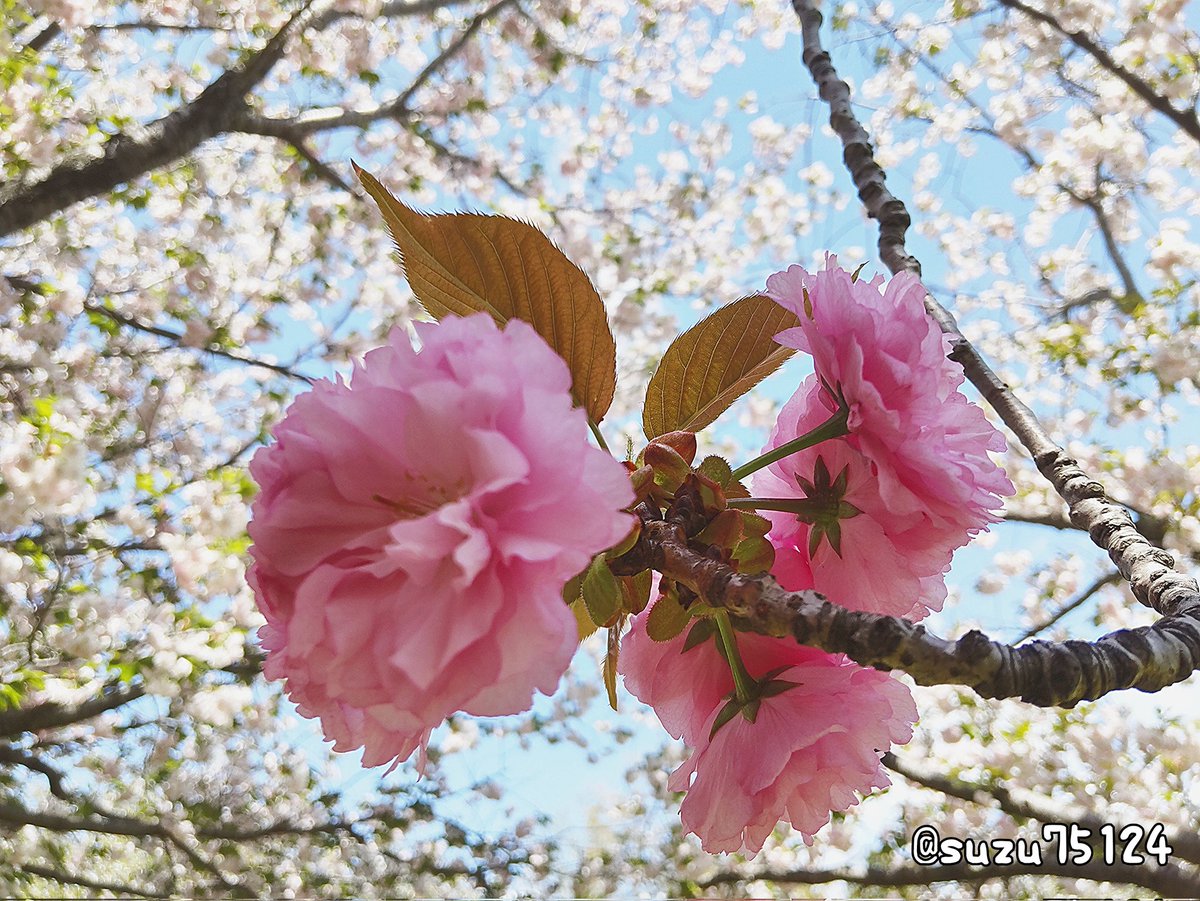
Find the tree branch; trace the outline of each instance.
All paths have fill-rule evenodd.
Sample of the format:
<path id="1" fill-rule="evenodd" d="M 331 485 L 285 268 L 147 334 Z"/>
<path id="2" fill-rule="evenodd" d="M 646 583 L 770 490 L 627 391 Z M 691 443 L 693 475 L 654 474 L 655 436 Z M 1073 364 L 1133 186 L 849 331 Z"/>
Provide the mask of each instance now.
<path id="1" fill-rule="evenodd" d="M 1195 580 L 1173 571 L 1174 557 L 1149 543 L 1137 530 L 1127 512 L 1107 498 L 1103 485 L 1088 476 L 1050 437 L 1031 410 L 998 377 L 959 330 L 955 317 L 928 294 L 925 307 L 951 341 L 950 357 L 962 365 L 966 375 L 1030 453 L 1039 470 L 1067 503 L 1072 523 L 1088 532 L 1093 541 L 1108 553 L 1140 602 L 1173 619 L 1191 635 L 1200 620 L 1200 591 Z M 839 77 L 820 41 L 821 15 L 810 0 L 793 0 L 793 7 L 802 22 L 804 61 L 823 99 L 830 106 L 830 124 L 843 142 L 844 160 L 868 214 L 879 222 L 879 247 L 882 260 L 894 274 L 904 270 L 920 275 L 920 264 L 905 248 L 905 232 L 912 221 L 904 204 L 887 189 L 886 175 L 874 159 L 870 138 L 851 110 L 849 85 Z"/>
<path id="2" fill-rule="evenodd" d="M 1095 859 L 1084 865 L 1060 864 L 1056 855 L 1050 855 L 1041 865 L 1018 864 L 977 867 L 962 864 L 937 866 L 901 865 L 893 867 L 871 867 L 864 871 L 813 870 L 765 871 L 746 873 L 731 872 L 721 873 L 699 883 L 702 888 L 726 884 L 741 884 L 759 880 L 781 884 L 815 885 L 840 881 L 863 886 L 920 886 L 949 881 L 976 883 L 1022 876 L 1049 876 L 1137 886 L 1148 888 L 1165 897 L 1187 898 L 1196 896 L 1198 880 L 1195 874 L 1174 864 L 1153 868 L 1121 864 L 1109 865 Z"/>
<path id="3" fill-rule="evenodd" d="M 13 802 L 0 802 L 0 821 L 16 825 L 29 825 L 57 832 L 87 831 L 103 834 L 158 838 L 175 846 L 198 868 L 211 874 L 221 885 L 223 889 L 236 897 L 254 897 L 251 893 L 235 879 L 226 875 L 210 860 L 164 824 L 115 815 L 72 817 L 31 810 Z"/>
<path id="4" fill-rule="evenodd" d="M 1048 26 L 1092 57 L 1100 66 L 1123 82 L 1152 108 L 1173 121 L 1180 129 L 1200 144 L 1200 122 L 1194 109 L 1180 110 L 1166 98 L 1155 91 L 1145 79 L 1117 63 L 1108 52 L 1083 31 L 1070 31 L 1048 13 L 1033 8 L 1018 0 L 998 0 L 1004 7 L 1019 11 L 1028 17 Z"/>
<path id="5" fill-rule="evenodd" d="M 132 329 L 166 339 L 181 347 L 184 336 L 178 332 L 145 323 L 98 303 L 85 301 L 83 306 L 86 311 L 103 316 L 119 324 Z M 203 346 L 196 348 L 208 354 L 255 367 L 264 368 L 311 385 L 313 379 L 285 366 L 242 355 L 213 346 Z"/>
<path id="6" fill-rule="evenodd" d="M 1167 615 L 1151 626 L 1113 632 L 1094 641 L 1034 642 L 1015 647 L 995 641 L 974 629 L 955 641 L 944 639 L 905 619 L 856 611 L 831 603 L 814 590 L 787 592 L 769 574 L 745 575 L 690 548 L 681 525 L 646 517 L 637 543 L 631 551 L 611 563 L 614 574 L 631 575 L 650 567 L 688 587 L 712 606 L 725 609 L 737 618 L 739 627 L 774 637 L 786 638 L 833 653 L 843 653 L 861 665 L 886 670 L 901 669 L 922 685 L 963 684 L 985 698 L 1017 697 L 1036 706 L 1070 706 L 1130 687 L 1151 692 L 1184 680 L 1200 667 L 1200 620 L 1191 614 Z"/>
<path id="7" fill-rule="evenodd" d="M 70 801 L 71 797 L 65 788 L 63 775 L 55 768 L 38 757 L 18 747 L 12 746 L 0 746 L 0 763 L 12 763 L 44 775 L 48 781 L 51 794 L 60 799 Z"/>
<path id="8" fill-rule="evenodd" d="M 179 23 L 167 23 L 144 20 L 134 20 L 129 22 L 99 23 L 88 26 L 86 30 L 92 32 L 144 30 L 149 32 L 170 31 L 187 33 L 231 30 L 220 26 L 208 26 Z M 442 9 L 464 4 L 470 0 L 415 0 L 411 2 L 399 2 L 393 0 L 382 5 L 376 19 L 403 18 L 431 13 Z M 332 7 L 316 17 L 310 27 L 311 31 L 321 31 L 333 24 L 348 18 L 364 18 L 362 14 L 348 9 Z"/>
<path id="9" fill-rule="evenodd" d="M 99 892 L 103 892 L 120 897 L 167 898 L 171 897 L 171 893 L 145 888 L 139 888 L 124 884 L 105 882 L 67 873 L 34 863 L 26 863 L 19 866 L 19 871 L 31 876 L 53 881 L 66 885 L 73 885 Z"/>
<path id="10" fill-rule="evenodd" d="M 231 129 L 245 133 L 280 138 L 293 143 L 317 132 L 331 131 L 341 128 L 365 128 L 378 121 L 386 119 L 404 120 L 412 115 L 411 104 L 416 95 L 436 73 L 460 53 L 484 24 L 504 9 L 513 4 L 516 0 L 498 0 L 470 20 L 466 28 L 447 44 L 438 55 L 428 62 L 403 92 L 393 100 L 369 110 L 346 110 L 334 107 L 307 110 L 293 117 L 272 117 L 256 115 L 246 108 L 240 109 L 231 124 Z"/>
<path id="11" fill-rule="evenodd" d="M 1127 311 L 1142 295 L 1130 268 L 1115 237 L 1111 221 L 1103 206 L 1100 190 L 1101 176 L 1097 170 L 1095 187 L 1090 194 L 1083 194 L 1070 184 L 1056 181 L 1056 187 L 1078 204 L 1088 209 L 1094 218 L 1109 257 L 1124 287 L 1125 298 L 1118 298 L 1109 290 L 1100 290 L 1088 293 L 1114 302 Z M 1029 169 L 1039 171 L 1044 167 L 1029 148 L 1001 134 L 988 111 L 924 55 L 916 52 L 893 34 L 892 39 L 912 58 L 918 60 L 921 66 L 935 76 L 946 90 L 964 102 L 986 125 L 970 127 L 971 131 L 989 136 L 1003 144 L 1019 156 Z M 1077 299 L 1068 301 L 1068 306 L 1078 306 L 1088 302 Z M 1058 291 L 1048 284 L 1048 288 L 1057 295 Z"/>
<path id="12" fill-rule="evenodd" d="M 275 33 L 265 46 L 221 74 L 196 99 L 144 128 L 141 133 L 123 132 L 107 140 L 102 157 L 70 160 L 57 166 L 41 182 L 0 190 L 0 237 L 20 231 L 73 204 L 94 197 L 143 174 L 181 158 L 207 140 L 224 132 L 245 103 L 244 97 L 265 78 L 284 53 L 292 37 L 308 28 L 317 14 L 314 0 L 310 0 Z"/>
<path id="13" fill-rule="evenodd" d="M 987 785 L 962 781 L 921 767 L 890 752 L 882 757 L 883 764 L 912 782 L 953 797 L 983 806 L 995 806 L 1015 819 L 1034 820 L 1044 823 L 1075 823 L 1097 835 L 1105 823 L 1114 821 L 1112 817 L 1096 816 L 1080 805 L 1055 805 L 1042 795 L 1019 787 L 1011 789 L 1002 784 Z M 1200 836 L 1173 828 L 1166 832 L 1166 840 L 1172 846 L 1172 856 L 1200 864 Z"/>
<path id="14" fill-rule="evenodd" d="M 1104 587 L 1119 581 L 1121 575 L 1114 571 L 1105 574 L 1097 579 L 1076 597 L 1064 604 L 1046 620 L 1023 633 L 1014 643 L 1018 644 L 1039 634 L 1060 621 L 1063 617 L 1077 609 L 1085 603 Z"/>
<path id="15" fill-rule="evenodd" d="M 7 737 L 70 725 L 92 718 L 110 710 L 116 709 L 143 696 L 145 692 L 141 685 L 122 685 L 111 683 L 103 688 L 100 695 L 77 705 L 65 705 L 54 702 L 49 702 L 33 706 L 0 711 L 0 736 Z"/>

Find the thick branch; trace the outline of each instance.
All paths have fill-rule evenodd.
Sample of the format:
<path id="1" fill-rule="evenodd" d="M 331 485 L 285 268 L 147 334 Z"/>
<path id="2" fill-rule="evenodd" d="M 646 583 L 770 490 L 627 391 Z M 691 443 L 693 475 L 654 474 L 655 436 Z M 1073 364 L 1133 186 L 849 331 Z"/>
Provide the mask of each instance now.
<path id="1" fill-rule="evenodd" d="M 1200 144 L 1200 122 L 1194 109 L 1180 110 L 1165 97 L 1155 91 L 1145 79 L 1117 63 L 1108 52 L 1088 35 L 1081 31 L 1072 31 L 1063 26 L 1057 19 L 1043 11 L 1033 8 L 1018 0 L 998 0 L 1003 6 L 1019 11 L 1029 17 L 1050 27 L 1093 58 L 1099 65 L 1124 83 L 1153 109 L 1170 119 L 1185 133 Z"/>
<path id="2" fill-rule="evenodd" d="M 0 736 L 15 736 L 25 732 L 32 732 L 56 728 L 81 722 L 122 706 L 144 696 L 144 689 L 139 685 L 109 685 L 96 697 L 76 705 L 66 705 L 50 702 L 34 706 L 0 711 Z"/>
<path id="3" fill-rule="evenodd" d="M 308 27 L 316 14 L 313 0 L 309 0 L 261 49 L 224 72 L 193 101 L 145 127 L 141 134 L 126 132 L 113 136 L 104 146 L 103 156 L 65 162 L 56 167 L 42 181 L 10 190 L 0 189 L 0 237 L 22 230 L 71 205 L 106 192 L 145 173 L 183 157 L 205 141 L 224 132 L 244 104 L 245 95 L 260 83 L 283 55 L 292 37 Z"/>
<path id="4" fill-rule="evenodd" d="M 1050 437 L 1031 410 L 997 376 L 960 331 L 953 315 L 928 294 L 925 307 L 951 341 L 950 357 L 962 365 L 966 375 L 1030 453 L 1039 470 L 1068 504 L 1071 521 L 1108 553 L 1140 602 L 1174 618 L 1173 622 L 1197 623 L 1187 614 L 1200 615 L 1200 590 L 1194 580 L 1173 571 L 1174 558 L 1142 537 L 1126 511 L 1106 497 L 1103 485 L 1088 476 Z M 819 28 L 823 18 L 810 0 L 792 0 L 803 29 L 804 61 L 831 111 L 830 124 L 843 142 L 845 162 L 868 214 L 880 222 L 880 256 L 892 272 L 909 271 L 920 274 L 920 264 L 905 248 L 905 233 L 911 220 L 904 203 L 887 189 L 885 174 L 875 161 L 869 137 L 851 110 L 849 85 L 840 79 L 820 41 Z"/>
<path id="5" fill-rule="evenodd" d="M 511 4 L 516 0 L 498 0 L 473 18 L 455 38 L 417 74 L 407 88 L 393 100 L 368 110 L 346 110 L 334 107 L 307 110 L 292 117 L 272 117 L 256 115 L 246 109 L 239 110 L 231 125 L 231 129 L 245 133 L 279 138 L 295 143 L 315 133 L 345 128 L 365 128 L 378 121 L 389 119 L 401 121 L 413 115 L 412 103 L 416 95 L 438 71 L 442 69 L 462 51 L 485 23 Z"/>
<path id="6" fill-rule="evenodd" d="M 983 806 L 990 806 L 994 803 L 1012 818 L 1024 820 L 1029 819 L 1044 823 L 1075 823 L 1097 835 L 1106 822 L 1117 822 L 1111 817 L 1096 816 L 1087 809 L 1077 804 L 1056 805 L 1043 795 L 1018 787 L 1011 789 L 1002 784 L 987 785 L 962 781 L 919 766 L 888 752 L 883 758 L 884 765 L 915 783 L 953 797 Z M 1172 849 L 1172 856 L 1200 864 L 1200 835 L 1171 828 L 1165 835 Z"/>
<path id="7" fill-rule="evenodd" d="M 70 800 L 70 796 L 65 789 L 63 774 L 40 758 L 18 747 L 0 745 L 0 763 L 9 763 L 18 765 L 41 774 L 48 780 L 51 793 L 56 797 L 62 800 Z"/>
<path id="8" fill-rule="evenodd" d="M 195 866 L 213 875 L 225 890 L 235 897 L 254 897 L 236 880 L 226 875 L 208 858 L 202 854 L 185 839 L 161 823 L 116 816 L 95 816 L 71 817 L 31 810 L 12 802 L 0 802 L 0 821 L 16 825 L 30 825 L 56 832 L 85 831 L 104 834 L 158 838 L 168 842 L 182 851 Z"/>
<path id="9" fill-rule="evenodd" d="M 1145 887 L 1165 897 L 1187 898 L 1196 896 L 1198 876 L 1174 864 L 1155 868 L 1121 864 L 1108 866 L 1096 858 L 1084 865 L 1059 864 L 1056 854 L 1046 854 L 1042 865 L 1018 864 L 976 867 L 963 864 L 939 866 L 900 865 L 892 867 L 871 867 L 863 872 L 831 870 L 799 870 L 720 873 L 702 882 L 702 887 L 763 881 L 779 884 L 815 885 L 841 881 L 856 885 L 892 887 L 925 885 L 940 882 L 978 883 L 1021 876 L 1048 876 Z"/>
<path id="10" fill-rule="evenodd" d="M 68 873 L 37 864 L 27 863 L 19 866 L 19 871 L 31 876 L 53 881 L 66 885 L 71 885 L 89 889 L 97 893 L 105 893 L 120 897 L 170 898 L 170 892 L 162 892 L 146 888 L 139 888 L 123 884 L 106 882 Z"/>
<path id="11" fill-rule="evenodd" d="M 1165 616 L 1152 626 L 1113 632 L 1095 641 L 1033 642 L 1017 647 L 995 641 L 974 629 L 955 641 L 944 639 L 905 619 L 851 610 L 831 603 L 814 591 L 787 592 L 768 574 L 748 577 L 691 549 L 680 525 L 646 518 L 637 546 L 611 565 L 617 574 L 631 574 L 650 567 L 690 588 L 710 605 L 728 610 L 743 628 L 849 656 L 861 665 L 886 670 L 903 670 L 921 685 L 963 684 L 986 698 L 1018 697 L 1037 706 L 1069 706 L 1129 687 L 1152 692 L 1188 678 L 1200 665 L 1200 619 L 1186 614 Z"/>

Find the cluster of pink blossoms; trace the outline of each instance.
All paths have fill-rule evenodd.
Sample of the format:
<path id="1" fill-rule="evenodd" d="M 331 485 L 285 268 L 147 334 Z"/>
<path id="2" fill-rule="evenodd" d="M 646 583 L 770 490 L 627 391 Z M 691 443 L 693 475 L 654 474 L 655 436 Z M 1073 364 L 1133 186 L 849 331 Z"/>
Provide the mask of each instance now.
<path id="1" fill-rule="evenodd" d="M 416 327 L 424 348 L 417 353 L 398 329 L 387 345 L 368 353 L 347 384 L 322 381 L 296 401 L 274 431 L 275 443 L 256 452 L 250 471 L 262 490 L 253 504 L 250 580 L 267 623 L 260 631 L 267 677 L 282 679 L 302 715 L 318 717 L 337 751 L 364 748 L 363 763 L 369 767 L 422 752 L 432 729 L 455 710 L 477 715 L 509 715 L 529 708 L 534 690 L 553 693 L 577 646 L 577 621 L 560 596 L 564 582 L 629 532 L 633 518 L 620 510 L 634 500 L 628 476 L 621 464 L 587 443 L 585 413 L 571 406 L 570 375 L 564 361 L 524 322 L 512 320 L 500 331 L 486 313 Z"/>
<path id="2" fill-rule="evenodd" d="M 796 266 L 769 278 L 767 295 L 798 315 L 801 325 L 775 336 L 780 344 L 811 353 L 815 370 L 783 408 L 764 454 L 815 429 L 846 405 L 848 434 L 787 456 L 758 473 L 752 484 L 755 497 L 800 501 L 801 513 L 764 511 L 773 525 L 768 536 L 777 553 L 772 574 L 789 590 L 814 589 L 850 609 L 921 618 L 945 599 L 944 575 L 954 550 L 989 523 L 1012 485 L 986 452 L 1004 450 L 1004 439 L 960 392 L 962 370 L 947 358 L 948 343 L 924 310 L 925 291 L 917 278 L 903 273 L 880 290 L 882 280 L 858 282 L 829 256 L 825 270 L 814 274 Z M 745 850 L 756 854 L 779 820 L 786 820 L 809 841 L 835 811 L 856 804 L 858 795 L 889 785 L 879 760 L 890 745 L 909 741 L 917 715 L 909 690 L 895 678 L 793 642 L 740 633 L 737 644 L 750 677 L 789 684 L 781 691 L 764 693 L 752 722 L 739 714 L 712 731 L 734 688 L 733 676 L 711 640 L 684 651 L 684 638 L 658 644 L 647 637 L 645 613 L 636 619 L 621 662 L 630 693 L 652 706 L 668 731 L 693 749 L 690 758 L 671 776 L 670 787 L 687 793 L 681 811 L 683 822 L 709 852 Z"/>
<path id="3" fill-rule="evenodd" d="M 767 445 L 770 450 L 826 421 L 839 403 L 829 389 L 837 390 L 849 405 L 848 435 L 786 457 L 757 474 L 752 485 L 756 496 L 815 499 L 822 513 L 804 517 L 767 511 L 777 555 L 773 574 L 788 589 L 813 588 L 851 609 L 921 618 L 940 607 L 945 597 L 944 578 L 954 551 L 998 517 L 994 513 L 1014 487 L 986 452 L 1005 450 L 1005 439 L 958 389 L 964 379 L 961 367 L 947 358 L 950 343 L 924 309 L 925 290 L 915 275 L 901 272 L 881 291 L 882 277 L 869 282 L 853 279 L 830 255 L 824 270 L 813 274 L 796 265 L 768 279 L 766 294 L 798 316 L 802 325 L 776 335 L 778 343 L 812 354 L 814 370 L 784 407 Z"/>
<path id="4" fill-rule="evenodd" d="M 349 383 L 321 381 L 296 401 L 250 467 L 262 490 L 253 505 L 250 580 L 267 621 L 260 633 L 269 678 L 283 678 L 302 715 L 317 716 L 338 751 L 362 747 L 369 767 L 422 753 L 433 728 L 453 712 L 495 716 L 526 710 L 535 691 L 553 692 L 577 645 L 576 619 L 561 597 L 565 582 L 630 532 L 633 495 L 627 469 L 586 441 L 586 414 L 572 405 L 567 364 L 524 322 L 513 320 L 500 331 L 487 314 L 416 326 L 424 348 L 416 353 L 400 331 L 356 366 Z M 778 448 L 845 411 L 848 434 L 788 455 L 754 477 L 755 496 L 785 503 L 790 512 L 769 512 L 778 580 L 789 589 L 815 589 L 851 609 L 919 617 L 940 606 L 952 552 L 989 523 L 1011 485 L 987 455 L 1004 441 L 958 390 L 963 372 L 946 358 L 947 343 L 923 309 L 924 290 L 914 277 L 858 282 L 830 259 L 816 275 L 794 267 L 769 279 L 767 293 L 801 320 L 775 340 L 812 354 L 815 370 L 784 408 L 766 450 Z M 690 758 L 671 776 L 670 787 L 686 792 L 681 819 L 709 851 L 759 850 L 778 822 L 785 819 L 807 839 L 859 795 L 887 785 L 879 759 L 888 746 L 910 740 L 917 713 L 908 689 L 894 678 L 818 650 L 756 635 L 725 636 L 738 646 L 740 686 L 714 640 L 652 642 L 644 613 L 635 618 L 620 665 L 630 692 L 655 708 L 667 730 L 692 748 Z"/>

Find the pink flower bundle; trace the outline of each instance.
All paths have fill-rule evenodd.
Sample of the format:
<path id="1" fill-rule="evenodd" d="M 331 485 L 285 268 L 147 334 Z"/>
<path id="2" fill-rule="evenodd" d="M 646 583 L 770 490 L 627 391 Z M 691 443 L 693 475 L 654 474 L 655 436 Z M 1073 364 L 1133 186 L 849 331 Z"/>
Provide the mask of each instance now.
<path id="1" fill-rule="evenodd" d="M 422 752 L 432 729 L 455 710 L 478 715 L 511 714 L 528 708 L 534 691 L 553 692 L 577 645 L 577 623 L 560 595 L 565 582 L 628 532 L 633 518 L 620 510 L 634 500 L 627 473 L 611 456 L 587 444 L 585 413 L 572 406 L 568 367 L 527 323 L 513 319 L 501 331 L 486 313 L 415 326 L 424 348 L 417 353 L 399 330 L 355 367 L 349 383 L 321 381 L 297 400 L 274 432 L 275 443 L 256 452 L 250 471 L 262 489 L 252 509 L 250 581 L 267 622 L 260 632 L 268 677 L 287 679 L 287 691 L 304 716 L 317 716 L 336 750 L 362 749 L 368 767 Z"/>
<path id="2" fill-rule="evenodd" d="M 681 807 L 681 820 L 709 853 L 745 850 L 756 854 L 780 820 L 785 819 L 808 840 L 829 820 L 831 810 L 843 810 L 857 803 L 857 796 L 891 784 L 880 768 L 880 752 L 910 739 L 917 714 L 909 689 L 889 675 L 855 665 L 846 658 L 786 641 L 743 632 L 736 637 L 740 654 L 751 675 L 759 679 L 775 670 L 772 679 L 792 686 L 762 699 L 753 723 L 738 714 L 713 732 L 715 720 L 735 685 L 730 670 L 711 639 L 684 651 L 685 636 L 657 643 L 646 634 L 645 613 L 635 619 L 621 658 L 626 688 L 654 709 L 667 731 L 687 744 L 692 754 L 669 778 L 670 789 L 687 792 Z"/>
<path id="3" fill-rule="evenodd" d="M 964 378 L 961 367 L 947 358 L 949 343 L 924 309 L 925 288 L 910 272 L 895 276 L 881 292 L 881 277 L 869 282 L 853 279 L 830 255 L 823 271 L 813 274 L 796 265 L 767 279 L 767 295 L 798 315 L 801 325 L 776 335 L 777 342 L 812 354 L 815 370 L 784 407 L 768 442 L 770 450 L 824 422 L 837 406 L 834 390 L 849 404 L 848 435 L 784 458 L 756 475 L 753 485 L 757 497 L 813 498 L 829 509 L 823 524 L 818 517 L 771 512 L 771 539 L 777 553 L 774 575 L 789 589 L 813 588 L 850 609 L 920 618 L 941 606 L 945 596 L 943 577 L 954 551 L 994 520 L 1003 495 L 1012 494 L 1013 486 L 987 452 L 1005 450 L 1004 438 L 958 389 Z M 828 490 L 813 492 L 821 469 L 830 474 Z"/>
<path id="4" fill-rule="evenodd" d="M 1004 439 L 957 389 L 964 379 L 961 368 L 946 358 L 948 343 L 923 309 L 925 291 L 915 276 L 898 275 L 881 292 L 881 280 L 858 282 L 829 256 L 825 270 L 812 275 L 796 265 L 768 279 L 768 295 L 798 315 L 801 325 L 776 335 L 777 343 L 811 353 L 815 370 L 783 408 L 764 453 L 806 435 L 846 406 L 848 434 L 787 455 L 754 476 L 754 496 L 795 502 L 797 512 L 767 510 L 776 557 L 772 573 L 788 590 L 816 589 L 832 601 L 857 610 L 919 618 L 940 607 L 945 597 L 944 576 L 954 551 L 991 522 L 1011 484 L 987 453 L 1004 449 Z M 918 714 L 908 689 L 889 675 L 858 666 L 844 657 L 753 634 L 737 635 L 738 650 L 758 695 L 748 717 L 740 711 L 717 726 L 734 692 L 734 678 L 712 639 L 686 649 L 683 636 L 661 643 L 649 639 L 645 614 L 636 619 L 621 660 L 626 687 L 654 710 L 669 732 L 687 744 L 692 754 L 671 777 L 669 787 L 687 792 L 681 810 L 682 821 L 709 852 L 745 850 L 756 854 L 779 820 L 786 820 L 809 841 L 835 811 L 856 804 L 858 795 L 889 784 L 879 760 L 891 744 L 909 741 Z"/>

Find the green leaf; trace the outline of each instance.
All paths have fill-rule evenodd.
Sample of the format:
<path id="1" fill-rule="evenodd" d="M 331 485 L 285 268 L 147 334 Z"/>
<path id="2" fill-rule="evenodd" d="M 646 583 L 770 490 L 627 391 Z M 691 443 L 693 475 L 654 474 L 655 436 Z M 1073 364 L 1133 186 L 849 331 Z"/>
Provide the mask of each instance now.
<path id="1" fill-rule="evenodd" d="M 707 477 L 723 487 L 732 480 L 732 469 L 728 461 L 718 455 L 711 455 L 704 458 L 696 469 L 698 473 Z"/>
<path id="2" fill-rule="evenodd" d="M 406 277 L 419 302 L 434 319 L 486 311 L 501 325 L 514 317 L 528 322 L 566 362 L 573 378 L 572 397 L 595 424 L 600 422 L 611 404 L 615 388 L 615 346 L 603 303 L 589 279 L 550 239 L 532 225 L 506 217 L 473 213 L 423 214 L 398 201 L 373 176 L 354 165 L 359 180 L 378 205 L 396 243 Z"/>
<path id="3" fill-rule="evenodd" d="M 734 696 L 724 705 L 718 714 L 711 729 L 709 737 L 710 741 L 720 728 L 726 724 L 742 710 L 743 705 L 741 701 Z"/>
<path id="4" fill-rule="evenodd" d="M 751 295 L 724 306 L 676 338 L 665 353 L 648 385 L 643 416 L 644 433 L 650 438 L 675 430 L 698 431 L 711 423 L 739 397 L 779 367 L 795 350 L 778 345 L 772 338 L 776 333 L 800 325 L 796 315 L 764 295 Z"/>
<path id="5" fill-rule="evenodd" d="M 617 623 L 608 631 L 607 649 L 603 664 L 603 675 L 607 696 L 611 707 L 614 711 L 618 711 L 618 705 L 616 691 L 616 680 L 619 662 L 620 636 L 626 618 L 622 614 Z"/>
<path id="6" fill-rule="evenodd" d="M 570 604 L 571 609 L 576 621 L 578 640 L 581 642 L 595 632 L 598 628 L 597 624 L 593 621 L 589 612 L 583 599 L 580 598 Z"/>
<path id="7" fill-rule="evenodd" d="M 732 559 L 739 572 L 747 574 L 754 574 L 769 571 L 774 564 L 775 556 L 775 550 L 772 544 L 764 537 L 752 537 L 742 541 L 732 550 Z"/>
<path id="8" fill-rule="evenodd" d="M 633 615 L 640 613 L 647 606 L 654 576 L 650 570 L 645 570 L 633 576 L 623 576 L 619 578 L 623 591 L 623 609 Z"/>
<path id="9" fill-rule="evenodd" d="M 594 558 L 583 578 L 582 587 L 583 598 L 593 622 L 599 626 L 607 624 L 617 613 L 620 608 L 622 593 L 620 585 L 601 554 Z"/>
<path id="10" fill-rule="evenodd" d="M 716 630 L 712 619 L 700 619 L 690 630 L 684 644 L 683 654 L 710 639 L 714 634 Z"/>
<path id="11" fill-rule="evenodd" d="M 681 634 L 692 617 L 680 604 L 677 591 L 672 590 L 659 596 L 650 610 L 646 623 L 647 633 L 652 640 L 659 642 L 669 641 Z"/>

